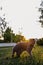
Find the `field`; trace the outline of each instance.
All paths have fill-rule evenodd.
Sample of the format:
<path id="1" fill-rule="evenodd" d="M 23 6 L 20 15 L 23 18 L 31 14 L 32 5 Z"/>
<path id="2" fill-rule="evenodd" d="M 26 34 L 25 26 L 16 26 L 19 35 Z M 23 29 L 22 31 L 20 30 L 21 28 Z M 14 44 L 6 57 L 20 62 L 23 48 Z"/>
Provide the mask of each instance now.
<path id="1" fill-rule="evenodd" d="M 18 57 L 14 58 L 11 57 L 12 51 L 12 47 L 0 47 L 0 65 L 43 65 L 43 46 L 39 46 L 37 45 L 33 48 L 32 53 L 32 57 L 28 56 L 30 57 L 25 57 L 23 58 L 19 57 L 17 58 Z"/>

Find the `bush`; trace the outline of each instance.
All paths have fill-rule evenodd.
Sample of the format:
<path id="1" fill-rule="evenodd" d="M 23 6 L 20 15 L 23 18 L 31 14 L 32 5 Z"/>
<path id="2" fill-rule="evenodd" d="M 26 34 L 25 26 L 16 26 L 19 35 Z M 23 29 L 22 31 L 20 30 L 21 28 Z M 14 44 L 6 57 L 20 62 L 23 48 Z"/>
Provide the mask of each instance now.
<path id="1" fill-rule="evenodd" d="M 3 43 L 4 41 L 5 40 L 0 40 L 0 43 Z"/>
<path id="2" fill-rule="evenodd" d="M 39 39 L 38 38 L 37 44 L 39 45 L 43 45 L 43 38 Z"/>

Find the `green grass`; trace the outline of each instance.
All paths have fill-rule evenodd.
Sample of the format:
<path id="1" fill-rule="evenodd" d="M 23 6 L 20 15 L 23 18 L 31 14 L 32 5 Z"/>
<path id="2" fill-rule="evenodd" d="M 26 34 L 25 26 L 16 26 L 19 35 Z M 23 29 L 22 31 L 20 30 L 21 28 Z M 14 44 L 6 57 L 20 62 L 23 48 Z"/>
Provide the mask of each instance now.
<path id="1" fill-rule="evenodd" d="M 43 65 L 43 46 L 38 46 L 36 45 L 34 49 L 33 47 L 32 53 L 32 57 L 25 58 L 21 59 L 20 57 L 18 58 L 13 58 L 11 57 L 12 51 L 12 47 L 0 47 L 0 65 Z"/>
<path id="2" fill-rule="evenodd" d="M 11 57 L 12 51 L 12 47 L 0 47 L 0 59 L 2 59 L 6 57 Z"/>

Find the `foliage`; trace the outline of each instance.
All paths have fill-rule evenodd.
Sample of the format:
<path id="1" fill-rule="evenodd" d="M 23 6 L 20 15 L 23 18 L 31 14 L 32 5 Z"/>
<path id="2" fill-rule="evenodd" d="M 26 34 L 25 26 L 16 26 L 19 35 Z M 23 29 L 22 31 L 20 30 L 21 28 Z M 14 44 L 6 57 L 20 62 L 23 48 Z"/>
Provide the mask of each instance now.
<path id="1" fill-rule="evenodd" d="M 16 43 L 21 41 L 25 41 L 25 40 L 24 36 L 17 34 L 15 37 L 15 41 Z"/>
<path id="2" fill-rule="evenodd" d="M 4 42 L 11 42 L 11 36 L 12 32 L 11 28 L 8 27 L 4 33 Z"/>
<path id="3" fill-rule="evenodd" d="M 41 39 L 38 39 L 37 44 L 39 45 L 43 45 L 43 38 L 39 38 Z"/>
<path id="4" fill-rule="evenodd" d="M 4 42 L 16 42 L 16 43 L 21 41 L 25 41 L 25 40 L 24 36 L 18 34 L 14 35 L 16 34 L 12 32 L 14 31 L 11 30 L 11 28 L 7 27 L 6 31 L 4 33 Z"/>
<path id="5" fill-rule="evenodd" d="M 0 31 L 3 37 L 3 35 L 7 26 L 7 24 L 5 20 L 5 17 L 4 20 L 1 16 L 0 19 Z"/>
<path id="6" fill-rule="evenodd" d="M 4 41 L 5 40 L 0 40 L 0 43 L 3 43 Z"/>
<path id="7" fill-rule="evenodd" d="M 43 27 L 43 2 L 42 0 L 40 5 L 41 7 L 40 6 L 39 10 L 41 13 L 40 17 L 38 18 L 40 19 L 39 22 L 40 22 L 42 27 Z"/>

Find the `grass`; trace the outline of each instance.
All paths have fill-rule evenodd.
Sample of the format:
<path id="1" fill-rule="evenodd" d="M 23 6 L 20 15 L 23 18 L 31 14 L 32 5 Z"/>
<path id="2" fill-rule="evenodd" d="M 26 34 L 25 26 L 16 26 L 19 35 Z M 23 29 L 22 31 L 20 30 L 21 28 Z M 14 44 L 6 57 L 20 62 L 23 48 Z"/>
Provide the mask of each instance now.
<path id="1" fill-rule="evenodd" d="M 37 45 L 33 48 L 32 53 L 32 57 L 28 56 L 30 57 L 21 58 L 19 57 L 17 58 L 13 58 L 11 57 L 12 51 L 12 47 L 0 47 L 0 65 L 43 65 L 43 46 L 39 46 Z"/>
<path id="2" fill-rule="evenodd" d="M 0 59 L 2 59 L 6 57 L 10 57 L 12 53 L 12 47 L 0 47 Z"/>

